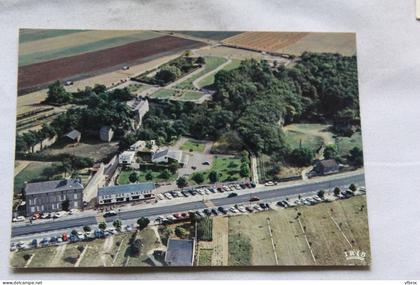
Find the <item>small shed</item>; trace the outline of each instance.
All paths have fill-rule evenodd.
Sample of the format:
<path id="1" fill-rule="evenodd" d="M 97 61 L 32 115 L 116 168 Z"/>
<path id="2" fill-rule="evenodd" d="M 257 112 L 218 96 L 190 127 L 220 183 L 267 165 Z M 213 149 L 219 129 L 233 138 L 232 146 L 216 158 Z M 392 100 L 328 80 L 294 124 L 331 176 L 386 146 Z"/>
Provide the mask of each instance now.
<path id="1" fill-rule="evenodd" d="M 75 143 L 79 143 L 81 138 L 81 134 L 77 129 L 76 131 L 75 129 L 71 131 L 65 135 L 65 139 L 66 138 L 70 140 Z"/>
<path id="2" fill-rule="evenodd" d="M 109 126 L 102 126 L 99 131 L 99 136 L 101 141 L 108 142 L 110 142 L 112 140 L 114 133 L 113 129 Z"/>

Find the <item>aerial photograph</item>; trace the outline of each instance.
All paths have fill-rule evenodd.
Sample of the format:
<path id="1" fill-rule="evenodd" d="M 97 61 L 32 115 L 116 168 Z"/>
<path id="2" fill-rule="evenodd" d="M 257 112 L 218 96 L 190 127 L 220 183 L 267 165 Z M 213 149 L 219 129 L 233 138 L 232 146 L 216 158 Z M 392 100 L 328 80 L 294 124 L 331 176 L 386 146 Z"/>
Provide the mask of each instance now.
<path id="1" fill-rule="evenodd" d="M 19 29 L 19 42 L 14 177 L 12 213 L 5 215 L 12 220 L 9 262 L 11 268 L 117 267 L 324 266 L 369 267 L 371 260 L 359 101 L 356 43 L 355 33 L 208 31 Z"/>

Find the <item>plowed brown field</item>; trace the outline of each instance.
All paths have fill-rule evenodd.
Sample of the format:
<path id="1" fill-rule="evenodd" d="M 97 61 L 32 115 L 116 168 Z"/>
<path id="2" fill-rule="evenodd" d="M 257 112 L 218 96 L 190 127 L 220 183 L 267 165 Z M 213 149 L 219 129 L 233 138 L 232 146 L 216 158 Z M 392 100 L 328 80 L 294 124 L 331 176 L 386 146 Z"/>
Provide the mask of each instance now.
<path id="1" fill-rule="evenodd" d="M 25 66 L 19 68 L 18 77 L 18 93 L 22 94 L 45 86 L 51 82 L 56 80 L 77 79 L 94 75 L 102 72 L 111 71 L 112 69 L 119 68 L 126 64 L 140 63 L 156 57 L 184 50 L 197 48 L 205 45 L 204 43 L 187 39 L 180 38 L 169 36 L 165 36 L 157 38 L 141 41 L 103 50 L 58 59 Z"/>

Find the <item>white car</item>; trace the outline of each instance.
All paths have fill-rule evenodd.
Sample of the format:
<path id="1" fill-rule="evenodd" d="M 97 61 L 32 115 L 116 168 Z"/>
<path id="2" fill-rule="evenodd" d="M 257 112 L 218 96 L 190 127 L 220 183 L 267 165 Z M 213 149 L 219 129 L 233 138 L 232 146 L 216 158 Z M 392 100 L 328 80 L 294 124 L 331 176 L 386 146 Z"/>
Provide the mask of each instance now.
<path id="1" fill-rule="evenodd" d="M 81 240 L 82 240 L 86 237 L 85 236 L 82 232 L 78 231 L 77 233 L 77 237 Z"/>
<path id="2" fill-rule="evenodd" d="M 49 213 L 44 213 L 41 215 L 41 219 L 47 219 L 51 217 Z"/>
<path id="3" fill-rule="evenodd" d="M 157 194 L 156 196 L 159 200 L 163 200 L 164 198 L 165 197 L 161 194 Z"/>
<path id="4" fill-rule="evenodd" d="M 164 193 L 164 195 L 167 199 L 171 200 L 172 199 L 172 195 L 168 192 Z"/>
<path id="5" fill-rule="evenodd" d="M 268 186 L 274 186 L 275 185 L 274 182 L 270 181 L 267 182 L 263 185 Z"/>
<path id="6" fill-rule="evenodd" d="M 58 218 L 62 217 L 62 213 L 60 212 L 54 212 L 56 213 L 52 213 L 51 216 L 54 218 Z"/>
<path id="7" fill-rule="evenodd" d="M 12 243 L 10 247 L 10 251 L 16 251 L 17 248 L 15 244 Z"/>
<path id="8" fill-rule="evenodd" d="M 254 208 L 254 209 L 258 211 L 262 211 L 262 208 L 258 205 L 256 205 L 252 207 Z"/>
<path id="9" fill-rule="evenodd" d="M 78 209 L 70 209 L 68 212 L 69 215 L 72 215 L 78 212 Z"/>
<path id="10" fill-rule="evenodd" d="M 318 196 L 314 196 L 313 199 L 318 202 L 322 202 L 322 199 Z"/>
<path id="11" fill-rule="evenodd" d="M 238 211 L 240 211 L 241 213 L 245 213 L 246 211 L 245 207 L 241 206 L 239 206 L 237 207 Z"/>
<path id="12" fill-rule="evenodd" d="M 205 188 L 204 193 L 207 195 L 211 194 L 211 193 L 207 188 L 206 190 Z"/>
<path id="13" fill-rule="evenodd" d="M 238 213 L 238 210 L 233 207 L 232 207 L 228 210 L 235 214 Z"/>
<path id="14" fill-rule="evenodd" d="M 21 222 L 25 221 L 25 217 L 23 216 L 19 216 L 14 218 L 11 220 L 14 222 Z"/>

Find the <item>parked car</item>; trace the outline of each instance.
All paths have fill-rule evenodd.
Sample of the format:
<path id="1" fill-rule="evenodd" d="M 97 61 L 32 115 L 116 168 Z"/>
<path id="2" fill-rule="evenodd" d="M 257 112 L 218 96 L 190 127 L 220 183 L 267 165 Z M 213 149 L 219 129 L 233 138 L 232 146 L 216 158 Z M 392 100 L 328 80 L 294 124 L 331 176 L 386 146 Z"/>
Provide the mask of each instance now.
<path id="1" fill-rule="evenodd" d="M 251 197 L 249 201 L 252 202 L 259 201 L 260 199 L 260 198 L 256 196 L 252 196 L 254 197 Z"/>
<path id="2" fill-rule="evenodd" d="M 77 237 L 81 240 L 83 240 L 85 237 L 85 235 L 80 231 L 77 232 Z"/>
<path id="3" fill-rule="evenodd" d="M 68 241 L 68 237 L 67 233 L 63 233 L 62 236 L 62 240 L 64 241 Z"/>
<path id="4" fill-rule="evenodd" d="M 218 215 L 217 209 L 213 208 L 215 209 L 211 209 L 211 213 L 215 215 L 215 216 L 219 216 Z"/>
<path id="5" fill-rule="evenodd" d="M 254 210 L 252 207 L 247 206 L 245 209 L 249 212 L 251 213 L 255 211 Z"/>
<path id="6" fill-rule="evenodd" d="M 251 182 L 250 184 L 252 188 L 255 188 L 256 187 L 256 183 L 255 182 Z"/>
<path id="7" fill-rule="evenodd" d="M 56 212 L 52 214 L 51 213 L 52 218 L 56 219 L 62 217 L 62 213 L 60 212 Z"/>
<path id="8" fill-rule="evenodd" d="M 212 187 L 208 188 L 208 190 L 212 193 L 216 193 L 216 189 Z"/>
<path id="9" fill-rule="evenodd" d="M 253 208 L 258 211 L 262 211 L 262 208 L 258 205 L 254 205 L 254 207 Z"/>
<path id="10" fill-rule="evenodd" d="M 41 219 L 47 219 L 51 218 L 51 215 L 48 213 L 44 213 L 41 215 Z"/>
<path id="11" fill-rule="evenodd" d="M 225 214 L 227 214 L 227 212 L 224 208 L 220 206 L 219 208 L 218 206 L 218 210 L 222 213 Z"/>
<path id="12" fill-rule="evenodd" d="M 49 239 L 45 237 L 45 238 L 42 239 L 40 243 L 41 246 L 43 247 L 47 247 L 49 244 Z"/>
<path id="13" fill-rule="evenodd" d="M 277 205 L 281 207 L 285 207 L 285 206 L 282 201 L 278 201 L 277 204 Z"/>
<path id="14" fill-rule="evenodd" d="M 95 238 L 104 238 L 105 236 L 103 231 L 99 229 L 98 229 L 94 231 L 94 234 Z"/>
<path id="15" fill-rule="evenodd" d="M 207 208 L 208 209 L 204 209 L 203 211 L 206 215 L 210 216 L 211 214 L 211 210 Z"/>
<path id="16" fill-rule="evenodd" d="M 80 211 L 77 209 L 70 209 L 68 212 L 69 215 L 72 215 Z"/>
<path id="17" fill-rule="evenodd" d="M 53 245 L 57 243 L 57 238 L 54 236 L 50 238 L 49 243 Z"/>
<path id="18" fill-rule="evenodd" d="M 201 164 L 204 165 L 210 165 L 210 162 L 209 161 L 205 161 Z"/>
<path id="19" fill-rule="evenodd" d="M 260 203 L 259 205 L 263 210 L 267 208 L 266 207 L 265 203 Z"/>
<path id="20" fill-rule="evenodd" d="M 115 216 L 118 214 L 114 211 L 110 211 L 106 212 L 103 216 L 104 218 L 109 217 Z"/>
<path id="21" fill-rule="evenodd" d="M 230 195 L 229 193 L 227 197 L 230 198 L 236 197 L 239 195 L 236 193 L 230 193 Z"/>
<path id="22" fill-rule="evenodd" d="M 131 232 L 133 229 L 131 225 L 127 225 L 126 227 L 126 231 L 129 232 Z"/>
<path id="23" fill-rule="evenodd" d="M 322 199 L 318 196 L 314 196 L 313 199 L 318 202 L 322 202 Z"/>
<path id="24" fill-rule="evenodd" d="M 239 211 L 242 213 L 245 213 L 246 211 L 245 207 L 241 206 L 242 205 L 237 205 L 236 207 L 238 210 Z"/>
<path id="25" fill-rule="evenodd" d="M 36 220 L 40 218 L 41 214 L 40 216 L 40 213 L 34 213 L 31 218 L 32 220 Z"/>
<path id="26" fill-rule="evenodd" d="M 17 248 L 15 244 L 13 243 L 11 243 L 10 247 L 10 251 L 16 251 Z"/>
<path id="27" fill-rule="evenodd" d="M 68 86 L 73 85 L 73 81 L 69 80 L 66 80 L 64 83 L 65 86 Z"/>
<path id="28" fill-rule="evenodd" d="M 37 239 L 33 239 L 30 244 L 32 248 L 33 247 L 35 248 L 38 247 L 38 240 Z"/>
<path id="29" fill-rule="evenodd" d="M 156 195 L 156 196 L 159 200 L 163 200 L 164 198 L 164 196 L 163 195 L 159 193 L 159 194 Z"/>
<path id="30" fill-rule="evenodd" d="M 172 199 L 172 195 L 168 192 L 164 193 L 164 195 L 167 199 L 171 200 Z"/>
<path id="31" fill-rule="evenodd" d="M 177 219 L 181 219 L 182 218 L 181 214 L 177 213 L 173 214 L 173 216 Z"/>
<path id="32" fill-rule="evenodd" d="M 291 207 L 292 206 L 288 201 L 284 200 L 282 201 L 286 208 L 287 207 Z"/>
<path id="33" fill-rule="evenodd" d="M 270 181 L 267 182 L 263 185 L 268 186 L 274 186 L 275 185 L 274 182 Z"/>
<path id="34" fill-rule="evenodd" d="M 125 65 L 121 68 L 124 70 L 128 70 L 129 68 L 129 66 Z"/>
<path id="35" fill-rule="evenodd" d="M 19 216 L 14 218 L 11 220 L 14 222 L 21 222 L 25 221 L 25 217 L 23 216 Z"/>
<path id="36" fill-rule="evenodd" d="M 199 211 L 195 211 L 194 214 L 200 217 L 204 217 L 205 215 Z"/>
<path id="37" fill-rule="evenodd" d="M 239 212 L 236 208 L 232 207 L 228 210 L 235 214 Z"/>

